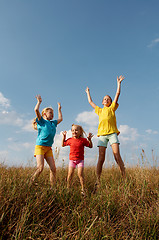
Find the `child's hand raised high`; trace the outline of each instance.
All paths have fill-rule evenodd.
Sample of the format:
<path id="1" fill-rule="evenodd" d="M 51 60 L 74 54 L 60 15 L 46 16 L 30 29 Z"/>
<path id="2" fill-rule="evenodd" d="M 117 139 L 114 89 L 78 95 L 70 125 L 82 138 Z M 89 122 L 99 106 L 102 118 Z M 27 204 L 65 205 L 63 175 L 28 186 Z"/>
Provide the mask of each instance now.
<path id="1" fill-rule="evenodd" d="M 41 95 L 37 95 L 35 96 L 38 102 L 41 103 L 42 101 Z"/>
<path id="2" fill-rule="evenodd" d="M 89 92 L 89 88 L 87 87 L 85 91 L 88 95 Z"/>
<path id="3" fill-rule="evenodd" d="M 117 82 L 120 83 L 125 79 L 125 77 L 121 75 L 121 76 L 118 77 L 117 75 Z"/>
<path id="4" fill-rule="evenodd" d="M 58 103 L 58 109 L 61 110 L 61 105 L 58 101 L 57 105 Z"/>

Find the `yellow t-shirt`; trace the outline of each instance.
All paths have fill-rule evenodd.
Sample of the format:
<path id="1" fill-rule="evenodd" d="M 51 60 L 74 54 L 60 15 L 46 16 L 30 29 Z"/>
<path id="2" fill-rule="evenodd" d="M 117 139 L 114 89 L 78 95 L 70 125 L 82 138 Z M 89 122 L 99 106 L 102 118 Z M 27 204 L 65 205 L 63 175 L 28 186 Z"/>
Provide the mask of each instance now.
<path id="1" fill-rule="evenodd" d="M 95 112 L 99 117 L 99 121 L 98 130 L 97 136 L 104 135 L 112 134 L 113 133 L 117 133 L 117 136 L 120 133 L 117 128 L 115 112 L 117 109 L 119 105 L 118 103 L 112 102 L 112 104 L 108 107 L 101 108 L 97 106 L 96 105 Z"/>

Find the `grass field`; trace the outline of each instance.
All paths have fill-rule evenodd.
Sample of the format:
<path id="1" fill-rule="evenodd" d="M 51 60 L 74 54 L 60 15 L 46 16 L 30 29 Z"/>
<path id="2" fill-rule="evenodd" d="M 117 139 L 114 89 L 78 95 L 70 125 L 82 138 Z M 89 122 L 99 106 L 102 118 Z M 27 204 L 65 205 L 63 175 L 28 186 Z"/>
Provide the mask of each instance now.
<path id="1" fill-rule="evenodd" d="M 92 240 L 97 239 L 104 239 L 119 240 L 134 239 L 157 240 L 159 235 L 159 168 L 136 167 L 127 169 L 127 178 L 123 182 L 118 168 L 103 169 L 101 189 L 95 194 L 92 193 L 95 181 L 95 168 L 85 167 L 85 178 L 86 196 L 82 197 L 80 193 L 80 184 L 76 173 L 72 183 L 73 185 L 70 191 L 67 190 L 66 185 L 67 168 L 57 168 L 57 184 L 55 188 L 50 188 L 49 179 L 49 171 L 46 167 L 37 181 L 38 185 L 29 186 L 29 180 L 35 169 L 31 168 L 8 168 L 2 165 L 0 167 L 0 239 L 17 239 L 21 240 L 26 239 L 63 239 L 61 240 L 70 239 L 88 239 Z"/>

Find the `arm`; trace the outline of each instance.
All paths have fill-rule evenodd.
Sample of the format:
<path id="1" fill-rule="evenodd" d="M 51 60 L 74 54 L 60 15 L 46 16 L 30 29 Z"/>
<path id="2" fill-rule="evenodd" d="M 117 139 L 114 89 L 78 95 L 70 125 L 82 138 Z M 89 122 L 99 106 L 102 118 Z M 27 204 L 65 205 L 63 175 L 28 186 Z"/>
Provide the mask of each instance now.
<path id="1" fill-rule="evenodd" d="M 61 109 L 61 105 L 62 104 L 58 103 L 58 117 L 57 124 L 59 124 L 63 119 Z"/>
<path id="2" fill-rule="evenodd" d="M 91 133 L 89 133 L 87 138 L 89 142 L 89 148 L 92 148 L 93 147 L 92 140 L 91 140 L 93 136 L 93 134 Z"/>
<path id="3" fill-rule="evenodd" d="M 38 119 L 39 121 L 41 119 L 41 115 L 39 111 L 39 108 L 42 101 L 42 99 L 40 95 L 38 95 L 36 96 L 37 102 L 37 103 L 34 109 L 35 112 Z"/>
<path id="4" fill-rule="evenodd" d="M 92 97 L 91 99 L 89 88 L 87 86 L 86 90 L 88 101 L 91 106 L 95 109 L 96 105 L 92 100 Z"/>
<path id="5" fill-rule="evenodd" d="M 118 77 L 117 75 L 117 89 L 116 94 L 114 100 L 115 103 L 119 102 L 118 101 L 121 90 L 121 83 L 125 78 L 125 77 L 121 75 L 121 76 Z"/>
<path id="6" fill-rule="evenodd" d="M 64 143 L 66 140 L 66 133 L 68 132 L 65 131 L 61 133 L 63 134 L 62 144 L 62 147 L 64 147 Z"/>

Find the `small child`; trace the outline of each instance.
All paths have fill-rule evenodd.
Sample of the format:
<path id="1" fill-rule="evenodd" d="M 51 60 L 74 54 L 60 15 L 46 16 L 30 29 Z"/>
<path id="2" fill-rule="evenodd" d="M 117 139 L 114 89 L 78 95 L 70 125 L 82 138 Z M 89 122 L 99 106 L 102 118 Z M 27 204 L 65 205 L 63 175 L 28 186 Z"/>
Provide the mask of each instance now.
<path id="1" fill-rule="evenodd" d="M 62 147 L 66 146 L 70 146 L 69 162 L 69 166 L 67 180 L 67 185 L 68 189 L 70 187 L 70 183 L 72 179 L 76 165 L 78 168 L 78 176 L 80 180 L 81 188 L 81 194 L 83 195 L 85 194 L 84 189 L 84 148 L 85 146 L 91 148 L 93 147 L 92 142 L 92 140 L 91 140 L 93 136 L 92 133 L 89 133 L 87 139 L 83 136 L 85 132 L 84 132 L 83 128 L 79 125 L 74 125 L 73 123 L 72 127 L 71 132 L 72 130 L 72 138 L 68 138 L 66 141 L 66 131 L 63 132 L 63 134 Z"/>
<path id="2" fill-rule="evenodd" d="M 42 99 L 40 95 L 36 95 L 37 103 L 35 109 L 36 117 L 33 121 L 33 129 L 38 130 L 38 134 L 36 142 L 34 157 L 35 155 L 37 162 L 37 169 L 33 176 L 31 177 L 32 182 L 40 175 L 44 168 L 44 160 L 45 158 L 50 168 L 50 182 L 52 186 L 56 181 L 56 170 L 55 163 L 52 150 L 52 145 L 54 141 L 54 137 L 56 132 L 57 123 L 58 124 L 63 120 L 60 103 L 58 103 L 58 120 L 52 120 L 54 116 L 53 108 L 49 107 L 45 108 L 42 110 L 42 114 L 40 114 L 39 109 Z"/>
<path id="3" fill-rule="evenodd" d="M 99 184 L 100 187 L 100 178 L 102 171 L 102 167 L 105 160 L 105 155 L 108 142 L 109 141 L 113 151 L 114 157 L 116 161 L 120 168 L 123 177 L 125 177 L 125 169 L 124 164 L 120 155 L 119 146 L 118 134 L 120 133 L 117 128 L 116 121 L 115 111 L 117 110 L 119 103 L 118 105 L 118 100 L 120 93 L 121 83 L 124 79 L 125 78 L 121 75 L 120 77 L 117 77 L 117 89 L 115 97 L 113 102 L 109 95 L 106 95 L 103 99 L 102 104 L 104 105 L 104 109 L 97 106 L 96 105 L 92 100 L 88 86 L 86 90 L 88 101 L 90 104 L 95 110 L 95 112 L 99 117 L 98 133 L 97 135 L 99 138 L 98 144 L 99 150 L 99 156 L 98 160 L 96 174 L 97 172 L 97 179 L 96 188 Z"/>

